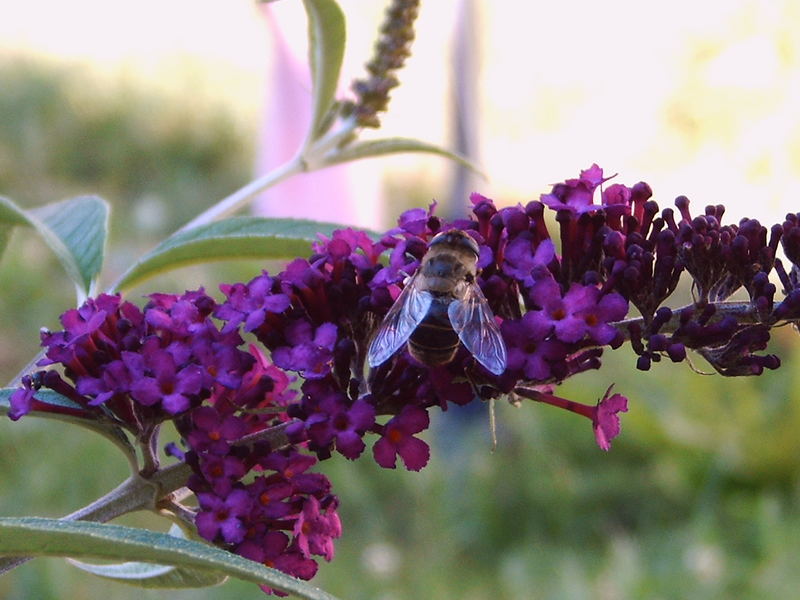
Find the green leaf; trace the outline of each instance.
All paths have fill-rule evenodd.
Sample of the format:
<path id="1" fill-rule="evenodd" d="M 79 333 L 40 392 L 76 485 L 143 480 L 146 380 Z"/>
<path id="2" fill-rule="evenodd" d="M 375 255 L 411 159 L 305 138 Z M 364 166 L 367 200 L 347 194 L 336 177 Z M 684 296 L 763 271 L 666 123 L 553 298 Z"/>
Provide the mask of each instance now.
<path id="1" fill-rule="evenodd" d="M 117 284 L 116 289 L 126 289 L 158 273 L 190 264 L 215 260 L 246 258 L 267 259 L 287 259 L 309 254 L 311 241 L 318 241 L 317 233 L 328 235 L 343 225 L 300 219 L 285 219 L 238 216 L 222 220 L 179 233 L 166 240 L 138 261 Z"/>
<path id="2" fill-rule="evenodd" d="M 33 215 L 51 231 L 63 245 L 67 252 L 63 254 L 55 244 L 51 244 L 73 280 L 81 285 L 88 295 L 92 281 L 98 276 L 102 267 L 108 227 L 109 208 L 106 202 L 97 196 L 83 196 L 47 205 L 28 211 Z"/>
<path id="3" fill-rule="evenodd" d="M 186 569 L 168 565 L 163 565 L 140 562 L 128 562 L 112 564 L 100 564 L 88 563 L 67 558 L 68 562 L 79 569 L 103 578 L 147 588 L 189 588 L 208 587 L 222 584 L 228 579 L 227 575 L 211 571 Z M 169 535 L 183 539 L 186 539 L 178 525 L 173 525 L 170 529 Z"/>
<path id="4" fill-rule="evenodd" d="M 312 90 L 313 96 L 311 125 L 303 148 L 323 134 L 322 127 L 334 103 L 344 52 L 346 33 L 344 15 L 335 0 L 303 0 L 308 19 L 309 58 L 312 76 Z"/>
<path id="5" fill-rule="evenodd" d="M 120 427 L 85 416 L 85 411 L 81 406 L 72 400 L 54 391 L 47 389 L 40 389 L 35 392 L 35 399 L 45 404 L 51 405 L 52 410 L 33 410 L 25 416 L 32 417 L 40 417 L 75 424 L 90 430 L 107 438 L 122 450 L 128 456 L 135 456 L 135 452 L 128 438 Z M 0 393 L 0 415 L 6 415 L 10 408 L 10 398 L 16 388 L 1 388 Z"/>
<path id="6" fill-rule="evenodd" d="M 223 574 L 272 587 L 308 600 L 336 600 L 333 596 L 305 582 L 255 562 L 206 544 L 145 530 L 99 523 L 27 517 L 23 518 L 0 518 L 0 555 L 54 556 L 150 562 Z"/>
<path id="7" fill-rule="evenodd" d="M 327 166 L 349 161 L 395 153 L 412 152 L 429 153 L 438 155 L 451 159 L 485 178 L 485 175 L 478 166 L 463 156 L 430 143 L 410 138 L 387 138 L 383 139 L 356 142 L 338 149 L 324 161 Z"/>
<path id="8" fill-rule="evenodd" d="M 94 575 L 121 583 L 131 584 L 147 588 L 190 588 L 209 587 L 222 584 L 228 579 L 226 575 L 214 572 L 184 569 L 165 565 L 150 564 L 142 562 L 128 562 L 113 564 L 95 564 L 69 559 L 69 563 L 79 569 Z"/>
<path id="9" fill-rule="evenodd" d="M 108 227 L 108 204 L 97 196 L 83 196 L 47 205 L 26 211 L 17 206 L 9 199 L 0 197 L 0 223 L 15 225 L 27 225 L 35 228 L 59 259 L 68 275 L 85 295 L 90 294 L 92 283 L 101 270 Z"/>

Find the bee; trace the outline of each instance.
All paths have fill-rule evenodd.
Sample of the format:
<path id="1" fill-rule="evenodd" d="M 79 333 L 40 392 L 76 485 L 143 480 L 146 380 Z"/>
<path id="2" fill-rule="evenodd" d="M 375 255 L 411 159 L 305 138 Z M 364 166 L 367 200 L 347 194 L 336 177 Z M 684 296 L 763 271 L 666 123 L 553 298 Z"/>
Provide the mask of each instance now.
<path id="1" fill-rule="evenodd" d="M 376 367 L 384 363 L 406 344 L 411 355 L 422 363 L 432 366 L 447 364 L 453 360 L 461 344 L 488 370 L 498 376 L 506 370 L 507 351 L 498 326 L 486 299 L 476 281 L 479 247 L 474 239 L 461 230 L 451 230 L 436 235 L 432 240 L 418 270 L 409 280 L 382 322 L 369 347 L 368 360 L 370 367 Z"/>

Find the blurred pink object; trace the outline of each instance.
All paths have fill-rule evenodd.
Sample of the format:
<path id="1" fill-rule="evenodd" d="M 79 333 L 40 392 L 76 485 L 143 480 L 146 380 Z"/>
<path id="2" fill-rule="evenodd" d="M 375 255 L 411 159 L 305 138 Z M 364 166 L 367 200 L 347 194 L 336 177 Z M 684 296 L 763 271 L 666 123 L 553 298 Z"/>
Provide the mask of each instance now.
<path id="1" fill-rule="evenodd" d="M 264 118 L 259 132 L 255 167 L 256 175 L 260 176 L 290 159 L 304 140 L 311 115 L 311 84 L 305 44 L 289 44 L 290 39 L 305 39 L 307 24 L 300 18 L 291 19 L 290 10 L 299 10 L 299 3 L 279 3 L 275 5 L 261 5 L 262 14 L 266 20 L 273 59 L 265 93 Z M 381 197 L 379 175 L 374 161 L 363 161 L 296 175 L 259 194 L 254 205 L 254 212 L 258 215 L 280 217 L 300 217 L 378 229 L 382 224 L 383 202 Z M 291 27 L 301 22 L 303 27 Z"/>

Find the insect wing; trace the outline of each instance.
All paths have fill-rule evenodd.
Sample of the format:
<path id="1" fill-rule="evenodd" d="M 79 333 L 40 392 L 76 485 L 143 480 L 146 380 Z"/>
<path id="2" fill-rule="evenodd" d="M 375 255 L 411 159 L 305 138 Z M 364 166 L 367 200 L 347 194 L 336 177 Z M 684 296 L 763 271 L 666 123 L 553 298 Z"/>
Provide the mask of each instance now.
<path id="1" fill-rule="evenodd" d="M 385 317 L 370 345 L 368 353 L 368 360 L 370 367 L 375 367 L 385 362 L 406 343 L 411 335 L 427 314 L 432 302 L 433 297 L 429 292 L 420 290 L 415 285 L 417 274 L 406 285 Z"/>
<path id="2" fill-rule="evenodd" d="M 486 299 L 477 283 L 469 286 L 463 299 L 451 302 L 448 308 L 448 314 L 452 327 L 465 347 L 487 370 L 496 375 L 500 375 L 505 371 L 507 362 L 507 353 L 505 344 L 498 326 Z"/>

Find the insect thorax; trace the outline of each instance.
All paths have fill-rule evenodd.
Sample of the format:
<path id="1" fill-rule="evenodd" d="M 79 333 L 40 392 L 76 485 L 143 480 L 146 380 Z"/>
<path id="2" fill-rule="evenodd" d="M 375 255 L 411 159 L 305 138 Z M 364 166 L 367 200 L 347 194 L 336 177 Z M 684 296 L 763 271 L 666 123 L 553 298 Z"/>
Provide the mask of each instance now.
<path id="1" fill-rule="evenodd" d="M 422 284 L 424 289 L 436 295 L 457 293 L 458 289 L 463 288 L 465 282 L 471 282 L 474 278 L 474 269 L 470 270 L 471 265 L 462 258 L 450 253 L 437 253 L 423 262 L 421 275 L 423 279 Z M 474 259 L 470 262 L 475 263 Z"/>

